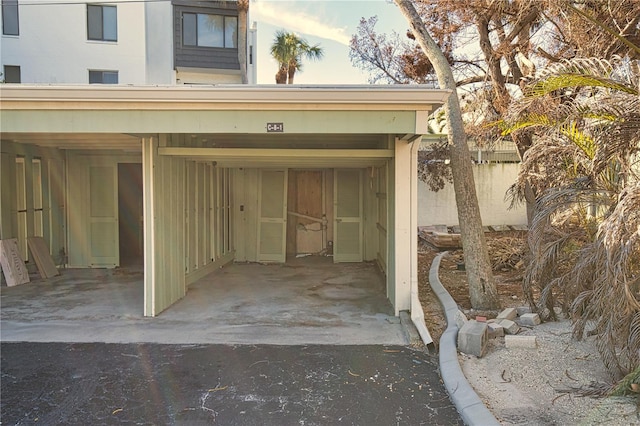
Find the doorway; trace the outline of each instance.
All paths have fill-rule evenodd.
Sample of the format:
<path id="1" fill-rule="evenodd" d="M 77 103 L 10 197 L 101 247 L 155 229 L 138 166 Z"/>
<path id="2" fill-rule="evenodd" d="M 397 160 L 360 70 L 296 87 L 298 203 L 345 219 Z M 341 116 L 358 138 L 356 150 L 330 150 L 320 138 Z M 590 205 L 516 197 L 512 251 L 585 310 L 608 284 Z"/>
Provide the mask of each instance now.
<path id="1" fill-rule="evenodd" d="M 120 266 L 143 265 L 143 198 L 142 163 L 118 163 L 118 204 L 119 238 Z"/>
<path id="2" fill-rule="evenodd" d="M 289 170 L 287 210 L 287 258 L 298 256 L 320 254 L 327 254 L 328 239 L 328 225 L 329 219 L 327 215 L 326 170 Z"/>

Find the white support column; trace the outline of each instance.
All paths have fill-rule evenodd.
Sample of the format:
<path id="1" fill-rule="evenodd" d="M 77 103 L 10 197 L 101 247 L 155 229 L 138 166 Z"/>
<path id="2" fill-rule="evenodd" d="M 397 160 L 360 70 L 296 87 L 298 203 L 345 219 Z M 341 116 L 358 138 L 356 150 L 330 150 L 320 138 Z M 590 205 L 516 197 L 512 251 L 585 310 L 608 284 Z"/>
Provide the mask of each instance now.
<path id="1" fill-rule="evenodd" d="M 421 136 L 411 142 L 410 147 L 411 157 L 410 190 L 410 252 L 411 266 L 410 270 L 411 306 L 410 308 L 411 318 L 425 344 L 431 344 L 433 340 L 426 326 L 424 318 L 424 312 L 419 298 L 418 279 L 418 211 L 418 150 L 421 143 Z"/>
<path id="2" fill-rule="evenodd" d="M 152 138 L 143 138 L 142 143 L 143 190 L 144 242 L 144 316 L 155 316 L 155 225 L 154 202 L 154 187 L 153 170 L 155 163 L 155 157 L 157 150 L 157 142 Z"/>
<path id="3" fill-rule="evenodd" d="M 412 160 L 411 145 L 405 141 L 395 138 L 394 197 L 394 237 L 393 246 L 394 266 L 395 300 L 391 300 L 397 316 L 401 310 L 409 310 L 411 305 L 412 253 L 411 235 L 417 231 L 412 228 L 412 209 L 416 208 L 417 202 L 412 203 L 412 169 L 411 164 Z"/>

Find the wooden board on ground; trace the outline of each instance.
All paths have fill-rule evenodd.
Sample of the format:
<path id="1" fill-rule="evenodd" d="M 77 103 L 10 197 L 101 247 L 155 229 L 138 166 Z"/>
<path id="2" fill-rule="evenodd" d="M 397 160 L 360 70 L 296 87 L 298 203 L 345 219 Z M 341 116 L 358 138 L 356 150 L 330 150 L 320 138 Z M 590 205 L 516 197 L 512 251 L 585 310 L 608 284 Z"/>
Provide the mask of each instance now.
<path id="1" fill-rule="evenodd" d="M 438 249 L 456 249 L 461 247 L 461 238 L 460 234 L 453 234 L 445 233 L 434 231 L 420 227 L 419 232 L 419 237 L 428 244 Z"/>
<path id="2" fill-rule="evenodd" d="M 0 260 L 6 281 L 8 286 L 13 286 L 30 282 L 29 275 L 23 260 L 20 256 L 17 239 L 6 239 L 4 240 L 0 240 Z"/>
<path id="3" fill-rule="evenodd" d="M 42 237 L 29 237 L 27 240 L 28 246 L 39 271 L 41 276 L 46 279 L 59 275 L 59 272 L 50 253 L 46 243 Z"/>
<path id="4" fill-rule="evenodd" d="M 429 232 L 433 232 L 448 233 L 448 229 L 447 225 L 430 225 L 426 226 L 419 226 L 418 228 L 420 232 L 425 231 Z"/>

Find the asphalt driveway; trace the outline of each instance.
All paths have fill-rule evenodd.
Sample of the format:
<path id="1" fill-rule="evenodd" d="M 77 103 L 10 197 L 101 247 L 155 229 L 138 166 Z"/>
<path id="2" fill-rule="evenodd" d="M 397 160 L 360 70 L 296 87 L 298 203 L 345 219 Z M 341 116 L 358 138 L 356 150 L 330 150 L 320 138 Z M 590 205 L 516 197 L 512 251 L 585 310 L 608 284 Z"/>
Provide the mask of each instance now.
<path id="1" fill-rule="evenodd" d="M 239 425 L 458 425 L 462 423 L 442 385 L 435 360 L 428 354 L 405 346 L 339 345 L 276 346 L 272 345 L 191 345 L 68 343 L 3 343 L 1 347 L 1 392 L 0 399 L 2 424 L 20 425 L 89 424 L 193 425 L 206 424 Z"/>

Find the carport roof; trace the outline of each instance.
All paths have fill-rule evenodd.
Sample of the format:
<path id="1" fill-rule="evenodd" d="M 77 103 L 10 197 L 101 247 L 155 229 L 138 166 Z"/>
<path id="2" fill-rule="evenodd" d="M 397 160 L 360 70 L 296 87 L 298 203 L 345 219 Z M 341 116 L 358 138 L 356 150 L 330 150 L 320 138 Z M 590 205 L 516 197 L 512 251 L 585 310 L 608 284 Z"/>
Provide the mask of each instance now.
<path id="1" fill-rule="evenodd" d="M 61 148 L 139 148 L 140 137 L 147 135 L 168 134 L 187 134 L 272 135 L 273 128 L 270 124 L 282 125 L 275 131 L 285 134 L 379 135 L 383 134 L 404 136 L 427 133 L 427 117 L 432 110 L 440 106 L 451 93 L 447 90 L 437 90 L 424 85 L 368 85 L 346 86 L 253 85 L 171 86 L 52 85 L 5 84 L 0 92 L 1 109 L 0 124 L 3 140 Z"/>
<path id="2" fill-rule="evenodd" d="M 314 105 L 313 109 L 322 110 L 342 110 L 355 109 L 396 110 L 431 111 L 433 106 L 442 104 L 451 91 L 434 89 L 426 85 L 345 85 L 341 86 L 263 85 L 211 85 L 145 86 L 91 85 L 76 85 L 58 86 L 52 85 L 4 84 L 0 96 L 4 109 L 49 109 L 63 105 L 68 109 L 85 109 L 101 105 L 125 109 L 174 109 L 178 106 L 195 109 L 287 109 L 301 105 Z"/>

